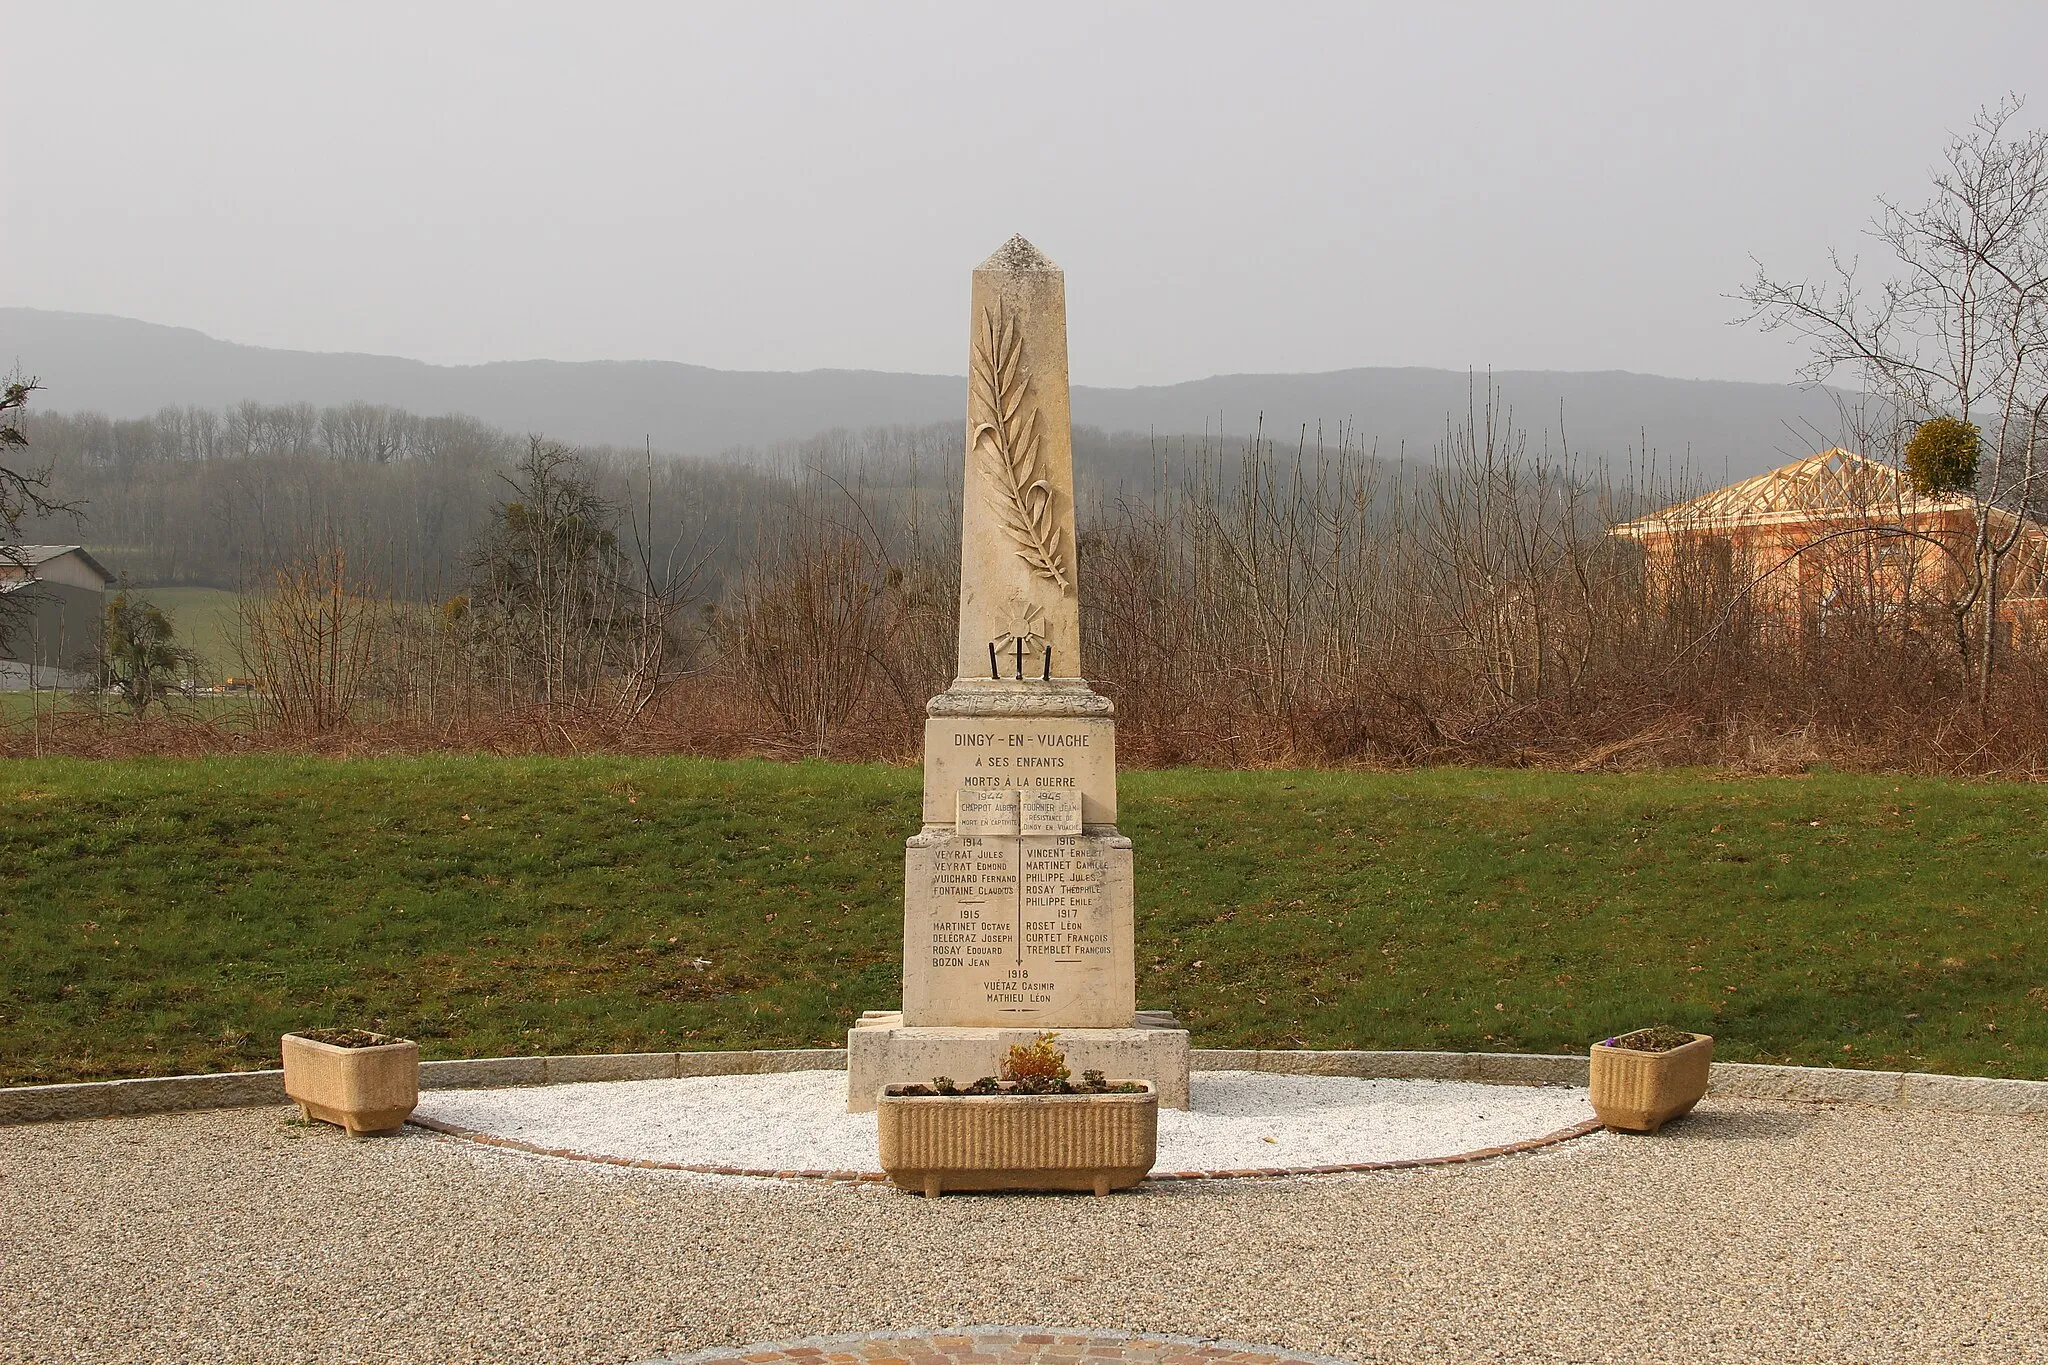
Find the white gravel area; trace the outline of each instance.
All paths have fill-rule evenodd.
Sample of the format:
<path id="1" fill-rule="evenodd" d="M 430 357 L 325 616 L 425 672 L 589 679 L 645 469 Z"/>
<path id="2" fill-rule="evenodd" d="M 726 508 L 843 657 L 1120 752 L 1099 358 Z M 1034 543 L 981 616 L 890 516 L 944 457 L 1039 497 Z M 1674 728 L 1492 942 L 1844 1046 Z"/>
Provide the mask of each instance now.
<path id="1" fill-rule="evenodd" d="M 765 1169 L 879 1170 L 875 1115 L 846 1113 L 844 1072 L 811 1072 L 561 1085 L 535 1088 L 426 1092 L 417 1111 L 421 1117 L 541 1147 L 638 1160 Z M 1158 1171 L 1319 1166 L 1446 1156 L 1541 1137 L 1594 1117 L 1584 1089 L 1210 1071 L 1192 1077 L 1191 1111 L 1160 1110 Z"/>

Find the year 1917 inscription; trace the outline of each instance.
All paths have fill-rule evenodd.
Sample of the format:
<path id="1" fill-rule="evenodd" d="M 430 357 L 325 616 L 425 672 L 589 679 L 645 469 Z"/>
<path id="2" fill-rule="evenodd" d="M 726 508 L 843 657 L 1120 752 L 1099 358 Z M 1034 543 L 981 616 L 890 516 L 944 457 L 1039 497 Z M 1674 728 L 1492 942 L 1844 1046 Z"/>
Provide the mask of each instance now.
<path id="1" fill-rule="evenodd" d="M 913 1026 L 976 1027 L 1044 1023 L 1045 1027 L 1126 1027 L 1133 1002 L 1130 975 L 1130 857 L 1127 843 L 1112 834 L 964 835 L 931 831 L 912 845 L 906 915 L 905 1019 Z"/>
<path id="2" fill-rule="evenodd" d="M 1021 930 L 1022 957 L 1074 962 L 1110 954 L 1109 933 L 1102 922 L 1109 870 L 1108 859 L 1096 842 L 1076 837 L 1021 839 Z"/>

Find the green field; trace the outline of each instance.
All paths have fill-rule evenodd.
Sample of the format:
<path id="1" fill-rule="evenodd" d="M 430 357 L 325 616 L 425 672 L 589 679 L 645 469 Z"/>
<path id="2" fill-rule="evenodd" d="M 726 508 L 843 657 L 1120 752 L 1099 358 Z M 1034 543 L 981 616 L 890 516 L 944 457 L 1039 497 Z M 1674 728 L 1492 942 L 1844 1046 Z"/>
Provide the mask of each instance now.
<path id="1" fill-rule="evenodd" d="M 198 653 L 209 677 L 214 679 L 241 671 L 232 643 L 240 595 L 227 590 L 191 587 L 150 587 L 135 589 L 136 594 L 153 602 L 169 616 L 177 643 Z"/>
<path id="2" fill-rule="evenodd" d="M 158 605 L 172 621 L 175 642 L 198 653 L 201 666 L 199 676 L 203 682 L 217 683 L 221 678 L 242 671 L 232 643 L 240 594 L 212 588 L 150 587 L 131 589 L 134 594 Z M 76 709 L 80 703 L 66 693 L 52 691 L 36 696 L 26 693 L 0 693 L 0 723 L 29 721 L 38 709 L 43 713 Z M 208 699 L 185 699 L 171 703 L 206 716 L 221 708 L 207 706 Z M 239 702 L 231 697 L 228 710 L 239 710 Z"/>
<path id="3" fill-rule="evenodd" d="M 0 692 L 0 723 L 28 727 L 40 716 L 46 725 L 60 712 L 70 715 L 97 710 L 113 728 L 133 723 L 133 718 L 125 703 L 116 696 L 83 697 L 71 692 L 47 690 L 38 692 Z M 181 695 L 174 692 L 151 704 L 147 719 L 154 722 L 168 718 L 181 721 L 198 720 L 234 726 L 249 724 L 263 708 L 262 699 L 256 694 L 246 692 L 226 695 Z"/>
<path id="4" fill-rule="evenodd" d="M 419 1038 L 428 1056 L 834 1044 L 859 1011 L 896 1002 L 902 840 L 917 824 L 919 773 L 881 766 L 607 758 L 569 760 L 450 757 L 337 761 L 262 757 L 184 761 L 10 761 L 0 773 L 0 1082 L 22 1083 L 275 1065 L 277 1034 L 306 1025 L 366 1025 Z M 1178 1011 L 1203 1046 L 1575 1051 L 1598 1037 L 1658 1019 L 1715 1033 L 1723 1058 L 2048 1076 L 2047 789 L 1826 773 L 1788 779 L 1443 770 L 1389 774 L 1179 771 L 1125 774 L 1122 828 L 1137 841 L 1139 1003 Z"/>

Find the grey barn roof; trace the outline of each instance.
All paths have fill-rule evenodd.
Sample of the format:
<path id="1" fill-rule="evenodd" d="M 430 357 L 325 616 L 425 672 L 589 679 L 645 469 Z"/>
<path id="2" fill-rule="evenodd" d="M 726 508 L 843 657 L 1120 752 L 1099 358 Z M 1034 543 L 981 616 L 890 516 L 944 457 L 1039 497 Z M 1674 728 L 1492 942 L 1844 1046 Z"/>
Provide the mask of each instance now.
<path id="1" fill-rule="evenodd" d="M 74 552 L 108 584 L 115 582 L 115 577 L 83 547 L 78 545 L 0 545 L 0 564 L 13 564 L 31 568 Z"/>

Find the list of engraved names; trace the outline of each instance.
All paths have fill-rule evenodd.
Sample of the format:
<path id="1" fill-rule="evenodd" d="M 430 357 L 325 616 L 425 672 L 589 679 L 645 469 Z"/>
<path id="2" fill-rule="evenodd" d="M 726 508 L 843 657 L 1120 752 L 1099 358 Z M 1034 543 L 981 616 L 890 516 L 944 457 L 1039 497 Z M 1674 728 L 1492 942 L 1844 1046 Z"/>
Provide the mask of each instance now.
<path id="1" fill-rule="evenodd" d="M 929 960 L 933 971 L 969 973 L 986 1004 L 1006 1011 L 1026 1014 L 1057 1007 L 1061 980 L 1113 956 L 1109 919 L 1110 860 L 1106 841 L 1089 835 L 1054 836 L 958 836 L 935 847 L 931 858 Z"/>

